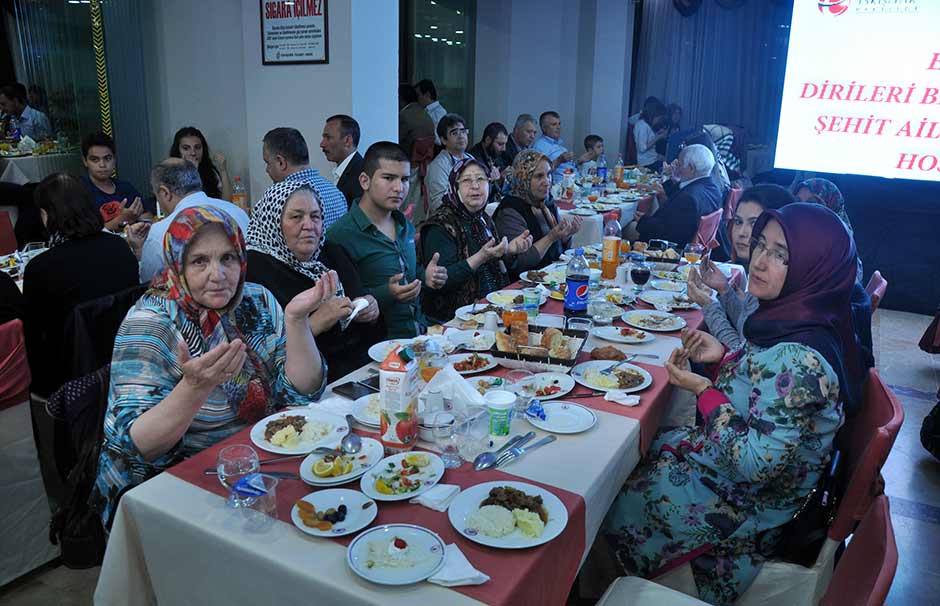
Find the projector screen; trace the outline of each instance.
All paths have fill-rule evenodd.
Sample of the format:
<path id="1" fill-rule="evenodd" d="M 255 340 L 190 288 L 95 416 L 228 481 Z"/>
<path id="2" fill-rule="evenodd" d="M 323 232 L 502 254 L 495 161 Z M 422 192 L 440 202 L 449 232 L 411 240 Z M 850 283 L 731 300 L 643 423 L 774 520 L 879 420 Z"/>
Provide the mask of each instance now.
<path id="1" fill-rule="evenodd" d="M 940 181 L 940 0 L 795 0 L 792 20 L 774 167 L 828 173 L 844 173 L 908 179 Z"/>

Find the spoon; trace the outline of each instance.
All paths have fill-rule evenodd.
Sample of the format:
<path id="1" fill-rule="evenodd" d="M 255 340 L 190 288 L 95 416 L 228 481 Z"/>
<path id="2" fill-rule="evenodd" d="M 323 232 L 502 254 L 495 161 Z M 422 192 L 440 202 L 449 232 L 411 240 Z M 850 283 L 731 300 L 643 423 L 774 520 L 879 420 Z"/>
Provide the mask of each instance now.
<path id="1" fill-rule="evenodd" d="M 354 454 L 359 452 L 362 447 L 362 441 L 359 435 L 353 433 L 352 428 L 354 420 L 353 416 L 348 413 L 345 417 L 349 427 L 347 434 L 342 439 L 340 443 L 340 447 L 345 454 Z"/>
<path id="2" fill-rule="evenodd" d="M 497 457 L 510 448 L 514 446 L 518 446 L 528 442 L 535 437 L 535 433 L 531 431 L 526 434 L 521 436 L 517 435 L 506 442 L 501 448 L 496 451 L 480 453 L 474 460 L 474 470 L 479 471 L 491 468 L 495 464 Z"/>

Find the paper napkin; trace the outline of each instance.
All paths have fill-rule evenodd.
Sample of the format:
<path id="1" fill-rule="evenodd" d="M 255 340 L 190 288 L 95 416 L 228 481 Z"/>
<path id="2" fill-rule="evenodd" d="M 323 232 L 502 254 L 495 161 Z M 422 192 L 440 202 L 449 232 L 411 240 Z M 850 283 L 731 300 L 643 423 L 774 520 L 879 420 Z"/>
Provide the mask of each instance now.
<path id="1" fill-rule="evenodd" d="M 447 544 L 445 550 L 445 559 L 443 567 L 433 576 L 428 579 L 429 582 L 446 587 L 483 584 L 489 581 L 490 577 L 474 568 L 455 544 Z"/>
<path id="2" fill-rule="evenodd" d="M 426 492 L 417 497 L 411 499 L 410 503 L 416 503 L 440 512 L 446 511 L 451 502 L 457 495 L 460 491 L 459 487 L 455 485 L 438 484 Z"/>

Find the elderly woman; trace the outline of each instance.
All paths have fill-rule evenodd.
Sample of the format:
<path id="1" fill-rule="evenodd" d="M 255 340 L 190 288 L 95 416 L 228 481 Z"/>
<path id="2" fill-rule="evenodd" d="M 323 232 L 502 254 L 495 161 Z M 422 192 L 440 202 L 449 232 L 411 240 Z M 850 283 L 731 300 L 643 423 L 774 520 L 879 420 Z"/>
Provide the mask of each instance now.
<path id="1" fill-rule="evenodd" d="M 313 288 L 299 294 L 283 309 L 266 288 L 245 282 L 246 258 L 243 236 L 233 218 L 213 207 L 191 207 L 178 214 L 166 233 L 164 250 L 167 268 L 124 319 L 116 339 L 112 361 L 108 408 L 105 419 L 105 443 L 100 454 L 94 502 L 108 526 L 122 492 L 287 405 L 305 405 L 318 398 L 325 384 L 326 370 L 306 317 L 335 292 L 335 274 L 329 273 Z"/>
<path id="2" fill-rule="evenodd" d="M 656 437 L 646 458 L 629 478 L 607 516 L 604 526 L 618 561 L 626 572 L 652 578 L 662 571 L 690 562 L 701 599 L 713 604 L 732 604 L 748 587 L 763 560 L 757 544 L 761 534 L 788 523 L 819 481 L 843 418 L 839 392 L 858 367 L 848 309 L 855 273 L 855 248 L 838 218 L 827 210 L 813 205 L 796 204 L 764 212 L 756 224 L 751 254 L 749 290 L 761 303 L 746 324 L 746 347 L 730 355 L 713 336 L 697 331 L 683 333 L 683 348 L 674 351 L 666 365 L 671 385 L 694 392 L 703 421 L 699 426 L 665 429 Z M 688 371 L 688 360 L 718 365 L 712 380 Z"/>
<path id="3" fill-rule="evenodd" d="M 521 271 L 545 266 L 558 260 L 564 251 L 568 240 L 581 227 L 581 218 L 576 216 L 559 220 L 558 211 L 550 195 L 552 164 L 545 154 L 532 150 L 525 150 L 516 155 L 512 169 L 512 183 L 510 194 L 504 197 L 495 212 L 493 218 L 500 234 L 513 241 L 527 230 L 534 243 L 528 250 L 513 260 L 510 278 L 515 280 Z"/>
<path id="4" fill-rule="evenodd" d="M 819 204 L 828 208 L 838 215 L 848 229 L 850 236 L 854 237 L 854 232 L 849 218 L 845 208 L 845 203 L 843 195 L 837 186 L 829 180 L 821 178 L 810 178 L 796 184 L 792 190 L 799 201 Z M 860 259 L 858 259 L 857 282 L 863 283 L 863 267 Z"/>
<path id="5" fill-rule="evenodd" d="M 457 163 L 449 175 L 449 192 L 444 196 L 442 205 L 422 224 L 420 240 L 425 264 L 429 263 L 433 251 L 440 254 L 438 264 L 447 268 L 447 279 L 443 287 L 438 290 L 425 289 L 422 293 L 421 307 L 424 313 L 436 322 L 445 322 L 453 318 L 457 307 L 469 304 L 510 282 L 504 258 L 516 259 L 532 247 L 532 236 L 525 229 L 510 241 L 503 236 L 485 210 L 489 194 L 487 167 L 479 160 L 468 158 Z"/>
<path id="6" fill-rule="evenodd" d="M 329 380 L 333 381 L 368 363 L 367 347 L 384 338 L 384 326 L 374 324 L 379 315 L 378 304 L 372 296 L 365 294 L 355 265 L 341 246 L 326 242 L 322 208 L 317 194 L 310 186 L 299 181 L 283 181 L 270 187 L 255 207 L 247 233 L 248 253 L 247 281 L 261 284 L 269 290 L 281 305 L 285 305 L 299 293 L 317 285 L 324 276 L 333 269 L 338 275 L 336 296 L 323 303 L 309 318 L 309 323 L 329 367 Z M 369 304 L 349 323 L 344 321 L 352 311 L 351 299 L 364 298 Z"/>

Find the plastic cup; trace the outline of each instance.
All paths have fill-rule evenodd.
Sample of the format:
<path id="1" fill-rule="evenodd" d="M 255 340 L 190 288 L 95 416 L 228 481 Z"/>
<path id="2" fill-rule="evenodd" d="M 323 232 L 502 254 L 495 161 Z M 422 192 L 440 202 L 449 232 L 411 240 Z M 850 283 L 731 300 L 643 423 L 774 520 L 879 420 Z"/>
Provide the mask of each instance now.
<path id="1" fill-rule="evenodd" d="M 488 391 L 484 397 L 487 407 L 489 415 L 489 434 L 496 437 L 509 435 L 513 407 L 517 397 L 512 392 L 500 390 Z"/>
<path id="2" fill-rule="evenodd" d="M 268 475 L 260 474 L 264 485 L 264 493 L 245 500 L 240 508 L 246 520 L 246 529 L 253 532 L 262 532 L 268 530 L 273 524 L 277 515 L 277 496 L 276 491 L 279 479 Z"/>
<path id="3" fill-rule="evenodd" d="M 537 317 L 539 313 L 539 306 L 541 294 L 540 289 L 532 287 L 523 289 L 524 304 L 524 308 L 528 317 L 531 318 Z"/>

